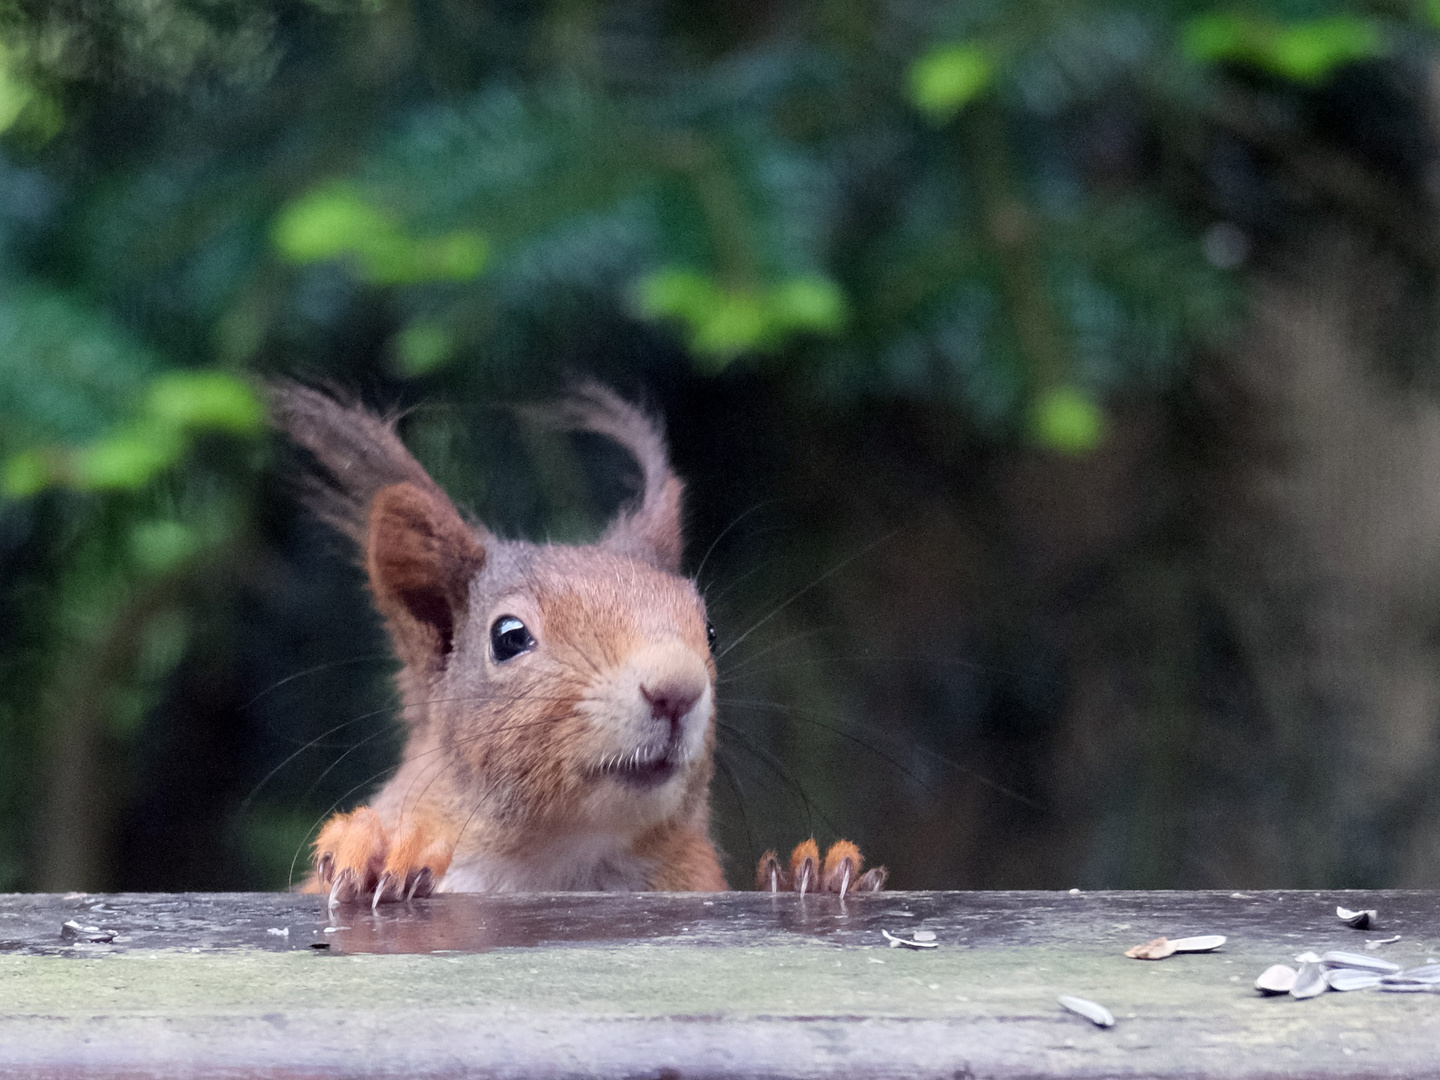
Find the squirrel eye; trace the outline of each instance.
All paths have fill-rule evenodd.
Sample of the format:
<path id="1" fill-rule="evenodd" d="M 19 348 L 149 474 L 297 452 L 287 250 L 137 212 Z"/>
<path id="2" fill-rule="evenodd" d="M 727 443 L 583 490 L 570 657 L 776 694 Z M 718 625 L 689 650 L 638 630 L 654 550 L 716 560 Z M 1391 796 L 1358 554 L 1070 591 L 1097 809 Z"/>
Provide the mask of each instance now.
<path id="1" fill-rule="evenodd" d="M 503 615 L 492 624 L 491 631 L 492 651 L 496 662 L 504 662 L 535 647 L 536 641 L 522 622 L 516 617 L 509 615 Z"/>
<path id="2" fill-rule="evenodd" d="M 707 642 L 710 649 L 714 650 L 717 640 L 717 634 L 714 625 L 707 620 L 706 625 Z"/>

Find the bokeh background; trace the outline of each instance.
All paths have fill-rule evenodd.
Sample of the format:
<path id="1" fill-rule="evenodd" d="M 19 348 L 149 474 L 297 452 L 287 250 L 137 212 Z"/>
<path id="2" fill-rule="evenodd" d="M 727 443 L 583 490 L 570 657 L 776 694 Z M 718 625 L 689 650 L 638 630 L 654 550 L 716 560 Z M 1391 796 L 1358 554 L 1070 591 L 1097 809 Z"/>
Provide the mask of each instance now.
<path id="1" fill-rule="evenodd" d="M 663 413 L 690 492 L 690 550 L 724 649 L 716 835 L 739 884 L 763 847 L 848 834 L 907 887 L 1440 886 L 1440 2 L 729 0 L 0 0 L 0 889 L 283 888 L 320 818 L 375 788 L 401 748 L 385 642 L 350 551 L 303 514 L 292 482 L 305 463 L 268 433 L 254 385 L 276 374 L 332 383 L 405 413 L 403 435 L 456 498 L 506 533 L 583 540 L 626 498 L 633 476 L 611 447 L 536 427 L 522 408 L 592 375 Z"/>

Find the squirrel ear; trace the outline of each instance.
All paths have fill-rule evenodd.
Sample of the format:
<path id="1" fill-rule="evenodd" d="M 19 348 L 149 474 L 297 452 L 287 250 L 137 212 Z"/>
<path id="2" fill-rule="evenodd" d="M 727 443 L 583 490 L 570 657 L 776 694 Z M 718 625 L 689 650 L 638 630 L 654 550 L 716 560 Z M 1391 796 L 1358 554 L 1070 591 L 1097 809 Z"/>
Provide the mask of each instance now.
<path id="1" fill-rule="evenodd" d="M 471 580 L 484 564 L 485 548 L 480 535 L 463 521 L 451 502 L 438 491 L 403 482 L 381 488 L 371 501 L 365 562 L 378 607 L 386 619 L 401 661 L 420 672 L 443 669 L 452 647 L 455 632 L 466 611 Z"/>
<path id="2" fill-rule="evenodd" d="M 679 574 L 683 555 L 682 505 L 683 483 L 670 468 L 664 437 L 658 423 L 605 387 L 590 382 L 579 387 L 561 409 L 561 420 L 569 426 L 602 434 L 616 441 L 633 456 L 642 471 L 643 487 L 639 501 L 619 514 L 599 541 L 602 547 L 646 561 L 659 568 Z"/>

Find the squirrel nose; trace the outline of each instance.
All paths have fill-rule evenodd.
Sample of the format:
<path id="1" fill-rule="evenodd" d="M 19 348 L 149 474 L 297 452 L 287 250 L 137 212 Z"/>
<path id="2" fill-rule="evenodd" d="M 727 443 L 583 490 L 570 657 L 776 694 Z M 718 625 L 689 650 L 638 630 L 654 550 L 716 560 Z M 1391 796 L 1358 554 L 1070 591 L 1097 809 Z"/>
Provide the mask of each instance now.
<path id="1" fill-rule="evenodd" d="M 652 715 L 655 719 L 668 721 L 672 729 L 678 728 L 682 718 L 692 709 L 704 690 L 690 685 L 682 685 L 670 683 L 652 687 L 641 685 L 640 691 L 650 706 Z"/>

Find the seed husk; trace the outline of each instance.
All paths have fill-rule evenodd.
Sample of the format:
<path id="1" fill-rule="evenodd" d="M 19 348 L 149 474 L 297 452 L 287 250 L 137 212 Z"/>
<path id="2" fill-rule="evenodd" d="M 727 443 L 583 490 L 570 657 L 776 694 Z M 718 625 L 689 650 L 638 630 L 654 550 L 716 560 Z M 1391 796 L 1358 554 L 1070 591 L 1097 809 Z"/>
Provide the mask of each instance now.
<path id="1" fill-rule="evenodd" d="M 1174 943 L 1162 936 L 1144 944 L 1135 946 L 1125 951 L 1127 957 L 1144 960 L 1160 960 L 1172 955 L 1176 950 Z"/>
<path id="2" fill-rule="evenodd" d="M 1440 985 L 1440 963 L 1424 965 L 1387 975 L 1384 980 L 1388 984 L 1412 983 L 1417 984 L 1435 984 Z"/>
<path id="3" fill-rule="evenodd" d="M 1348 968 L 1335 968 L 1325 971 L 1325 980 L 1330 989 L 1341 992 L 1345 992 L 1369 988 L 1380 985 L 1382 976 L 1376 973 Z"/>
<path id="4" fill-rule="evenodd" d="M 1257 979 L 1255 985 L 1256 989 L 1265 994 L 1270 995 L 1289 994 L 1294 985 L 1296 978 L 1296 970 L 1286 965 L 1276 964 L 1266 969 Z"/>
<path id="5" fill-rule="evenodd" d="M 1069 995 L 1060 995 L 1057 1000 L 1064 1008 L 1089 1020 L 1098 1026 L 1106 1028 L 1113 1027 L 1115 1023 L 1114 1015 L 1103 1006 L 1093 1001 Z"/>
<path id="6" fill-rule="evenodd" d="M 1401 971 L 1401 965 L 1380 957 L 1342 951 L 1329 951 L 1321 956 L 1320 960 L 1327 968 L 1345 968 L 1382 974 L 1395 973 Z"/>
<path id="7" fill-rule="evenodd" d="M 1176 952 L 1208 952 L 1217 949 L 1226 943 L 1227 939 L 1224 935 L 1205 935 L 1172 940 L 1170 944 Z"/>
<path id="8" fill-rule="evenodd" d="M 117 931 L 104 929 L 97 926 L 83 926 L 75 920 L 68 920 L 62 925 L 60 937 L 66 940 L 78 940 L 90 943 L 109 943 L 115 939 Z"/>
<path id="9" fill-rule="evenodd" d="M 1297 973 L 1295 982 L 1290 991 L 1291 996 L 1300 999 L 1307 999 L 1323 993 L 1329 988 L 1325 978 L 1325 969 L 1320 963 L 1308 962 L 1303 964 Z"/>
<path id="10" fill-rule="evenodd" d="M 937 947 L 937 942 L 903 938 L 882 929 L 881 933 L 889 942 L 891 948 L 904 947 L 915 949 L 932 949 Z"/>
<path id="11" fill-rule="evenodd" d="M 1379 914 L 1376 909 L 1368 909 L 1352 910 L 1337 905 L 1336 912 L 1337 917 L 1351 927 L 1358 929 L 1368 929 Z"/>

